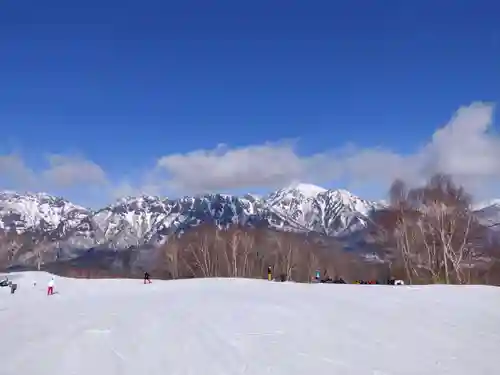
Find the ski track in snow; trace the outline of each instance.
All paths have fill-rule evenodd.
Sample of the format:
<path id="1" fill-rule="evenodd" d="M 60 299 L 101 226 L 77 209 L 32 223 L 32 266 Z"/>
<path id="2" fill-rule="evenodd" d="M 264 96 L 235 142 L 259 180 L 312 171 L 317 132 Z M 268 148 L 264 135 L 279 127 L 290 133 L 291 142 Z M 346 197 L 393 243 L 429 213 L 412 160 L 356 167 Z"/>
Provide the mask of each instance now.
<path id="1" fill-rule="evenodd" d="M 136 375 L 142 373 L 150 375 L 209 375 L 266 374 L 301 375 L 321 372 L 346 375 L 462 375 L 494 375 L 498 373 L 498 349 L 500 345 L 500 288 L 475 286 L 461 287 L 452 286 L 400 287 L 361 285 L 302 285 L 290 283 L 272 283 L 256 280 L 216 279 L 173 281 L 155 281 L 150 285 L 143 285 L 140 280 L 76 280 L 56 277 L 56 295 L 45 296 L 45 286 L 50 277 L 47 273 L 30 272 L 14 275 L 20 287 L 14 296 L 10 294 L 8 288 L 0 288 L 0 334 L 4 348 L 0 353 L 0 375 L 82 375 L 97 374 Z"/>

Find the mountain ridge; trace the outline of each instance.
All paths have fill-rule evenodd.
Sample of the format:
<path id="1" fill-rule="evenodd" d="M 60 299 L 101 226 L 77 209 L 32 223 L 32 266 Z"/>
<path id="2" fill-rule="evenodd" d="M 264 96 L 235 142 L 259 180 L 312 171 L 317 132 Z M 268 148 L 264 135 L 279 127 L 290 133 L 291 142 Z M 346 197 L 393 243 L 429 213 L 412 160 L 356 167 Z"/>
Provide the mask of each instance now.
<path id="1" fill-rule="evenodd" d="M 192 196 L 185 196 L 173 199 L 165 197 L 145 195 L 122 197 L 104 207 L 92 209 L 77 205 L 66 199 L 45 193 L 22 193 L 10 191 L 0 192 L 0 229 L 11 230 L 21 233 L 27 230 L 41 227 L 45 230 L 74 229 L 85 223 L 93 227 L 97 226 L 106 233 L 116 229 L 117 221 L 112 225 L 106 225 L 118 216 L 133 225 L 137 233 L 142 236 L 153 224 L 182 227 L 181 223 L 193 220 L 186 216 L 196 216 L 200 221 L 210 218 L 223 225 L 233 222 L 245 222 L 259 215 L 276 222 L 280 216 L 284 223 L 275 223 L 278 227 L 289 224 L 291 228 L 303 226 L 309 230 L 313 229 L 308 222 L 315 211 L 322 210 L 329 199 L 346 206 L 349 211 L 360 211 L 365 213 L 377 204 L 357 197 L 344 190 L 328 190 L 314 185 L 301 183 L 278 190 L 262 197 L 249 194 L 237 195 L 211 193 Z M 337 214 L 341 213 L 337 208 Z"/>
<path id="2" fill-rule="evenodd" d="M 30 235 L 32 243 L 44 243 L 53 250 L 48 257 L 64 258 L 69 259 L 84 251 L 92 249 L 103 249 L 117 251 L 134 248 L 156 247 L 164 243 L 170 235 L 184 232 L 206 221 L 223 228 L 233 224 L 268 227 L 277 230 L 299 232 L 313 232 L 332 237 L 346 237 L 366 227 L 373 212 L 384 207 L 383 203 L 363 199 L 343 189 L 326 189 L 312 184 L 295 183 L 261 197 L 250 194 L 236 195 L 211 193 L 173 199 L 147 195 L 122 197 L 106 206 L 93 210 L 75 204 L 63 198 L 44 193 L 21 193 L 9 191 L 0 192 L 0 230 Z M 492 217 L 500 219 L 500 207 L 496 207 L 494 211 L 482 209 L 484 221 Z"/>

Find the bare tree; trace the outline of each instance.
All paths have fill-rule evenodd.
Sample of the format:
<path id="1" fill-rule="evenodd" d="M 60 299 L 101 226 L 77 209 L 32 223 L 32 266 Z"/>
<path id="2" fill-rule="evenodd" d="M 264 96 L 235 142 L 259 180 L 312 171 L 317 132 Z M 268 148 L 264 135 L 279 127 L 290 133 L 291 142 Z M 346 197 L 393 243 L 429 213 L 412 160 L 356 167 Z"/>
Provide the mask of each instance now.
<path id="1" fill-rule="evenodd" d="M 434 282 L 456 283 L 462 283 L 466 282 L 465 272 L 466 264 L 471 262 L 480 244 L 479 238 L 482 228 L 471 212 L 471 198 L 462 188 L 455 185 L 449 176 L 438 174 L 431 178 L 425 186 L 412 189 L 407 189 L 403 182 L 397 180 L 390 189 L 390 207 L 379 216 L 376 229 L 377 237 L 391 255 L 391 262 L 399 259 L 404 266 L 406 277 L 410 283 L 416 280 L 430 279 Z"/>
<path id="2" fill-rule="evenodd" d="M 256 241 L 255 234 L 255 230 L 251 229 L 247 231 L 240 231 L 240 243 L 242 254 L 242 277 L 257 277 L 261 275 L 262 271 L 262 262 L 255 250 L 255 245 Z"/>
<path id="3" fill-rule="evenodd" d="M 188 262 L 187 264 L 192 271 L 194 276 L 209 277 L 214 277 L 219 276 L 219 272 L 217 261 L 219 260 L 217 252 L 215 250 L 215 233 L 216 229 L 205 226 L 196 232 L 197 241 L 188 245 L 187 249 L 189 254 L 191 255 L 194 262 Z"/>
<path id="4" fill-rule="evenodd" d="M 309 239 L 304 242 L 305 248 L 301 253 L 302 259 L 301 263 L 303 266 L 305 275 L 301 276 L 306 280 L 311 281 L 314 274 L 316 270 L 320 269 L 320 256 Z"/>
<path id="5" fill-rule="evenodd" d="M 10 266 L 15 260 L 19 255 L 23 247 L 22 238 L 14 231 L 8 231 L 0 230 L 0 268 L 4 269 Z"/>
<path id="6" fill-rule="evenodd" d="M 178 279 L 180 274 L 180 266 L 179 262 L 180 244 L 175 238 L 175 234 L 168 237 L 166 246 L 163 247 L 163 253 L 165 260 L 165 267 L 167 272 L 172 279 Z"/>
<path id="7" fill-rule="evenodd" d="M 244 276 L 245 259 L 244 255 L 239 253 L 243 251 L 242 250 L 241 241 L 242 243 L 242 231 L 238 228 L 229 228 L 225 234 L 223 241 L 226 243 L 218 245 L 223 247 L 223 253 L 225 257 L 227 268 L 227 275 L 231 277 Z"/>

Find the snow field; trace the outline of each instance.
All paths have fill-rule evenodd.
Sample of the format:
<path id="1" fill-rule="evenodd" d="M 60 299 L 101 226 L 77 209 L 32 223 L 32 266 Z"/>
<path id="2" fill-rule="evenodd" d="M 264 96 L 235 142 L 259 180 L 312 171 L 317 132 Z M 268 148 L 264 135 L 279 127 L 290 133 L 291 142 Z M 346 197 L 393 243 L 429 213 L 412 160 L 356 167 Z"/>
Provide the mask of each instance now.
<path id="1" fill-rule="evenodd" d="M 200 279 L 173 281 L 154 281 L 149 285 L 143 285 L 141 280 L 87 280 L 56 277 L 55 295 L 46 297 L 46 285 L 51 276 L 46 273 L 29 272 L 9 275 L 20 287 L 13 296 L 8 288 L 0 288 L 0 336 L 4 347 L 0 352 L 0 375 L 138 375 L 192 374 L 205 375 L 267 374 L 300 375 L 316 373 L 350 375 L 376 374 L 381 375 L 495 375 L 499 373 L 498 349 L 500 345 L 500 288 L 477 286 L 449 286 L 399 287 L 376 285 L 343 285 L 276 283 L 258 280 L 234 279 Z"/>

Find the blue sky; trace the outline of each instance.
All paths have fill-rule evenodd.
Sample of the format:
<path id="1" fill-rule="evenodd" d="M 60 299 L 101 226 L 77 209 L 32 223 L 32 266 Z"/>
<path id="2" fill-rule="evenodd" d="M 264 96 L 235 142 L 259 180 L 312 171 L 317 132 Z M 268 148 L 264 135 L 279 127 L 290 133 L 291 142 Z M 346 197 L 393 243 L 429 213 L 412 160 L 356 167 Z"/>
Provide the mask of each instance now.
<path id="1" fill-rule="evenodd" d="M 188 1 L 176 2 L 156 1 L 4 1 L 0 7 L 0 121 L 2 140 L 0 144 L 0 189 L 41 190 L 63 195 L 85 205 L 98 205 L 122 194 L 147 193 L 177 195 L 212 190 L 235 192 L 268 190 L 298 179 L 330 187 L 342 187 L 368 198 L 381 198 L 391 179 L 410 170 L 407 179 L 419 179 L 438 167 L 468 181 L 474 173 L 474 190 L 486 178 L 490 186 L 479 195 L 495 195 L 494 183 L 500 174 L 494 149 L 499 145 L 494 129 L 494 105 L 500 101 L 500 4 L 496 1 L 368 1 Z M 493 150 L 485 157 L 483 144 L 470 141 L 471 135 L 458 140 L 471 142 L 479 160 L 495 163 L 479 174 L 474 169 L 458 170 L 456 155 L 438 148 L 432 138 L 437 129 L 450 123 L 456 110 L 475 123 L 467 127 Z M 373 160 L 380 161 L 376 167 L 367 166 Z"/>

